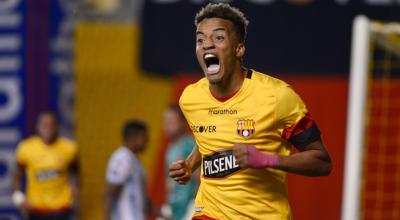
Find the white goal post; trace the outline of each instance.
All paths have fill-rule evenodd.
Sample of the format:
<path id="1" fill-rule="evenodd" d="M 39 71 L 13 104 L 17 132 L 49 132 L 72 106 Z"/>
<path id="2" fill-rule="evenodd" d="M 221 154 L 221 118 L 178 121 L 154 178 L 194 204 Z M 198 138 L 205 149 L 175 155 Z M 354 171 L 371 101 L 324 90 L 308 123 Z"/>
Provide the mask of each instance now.
<path id="1" fill-rule="evenodd" d="M 349 87 L 346 140 L 344 174 L 341 220 L 357 220 L 361 218 L 361 198 L 363 174 L 363 163 L 365 143 L 365 131 L 367 108 L 367 100 L 369 80 L 372 74 L 369 68 L 372 63 L 370 46 L 372 42 L 400 57 L 400 45 L 391 40 L 393 38 L 387 37 L 392 35 L 400 36 L 400 23 L 392 22 L 386 23 L 371 21 L 365 16 L 359 15 L 354 18 L 353 25 L 350 72 Z"/>
<path id="2" fill-rule="evenodd" d="M 350 72 L 348 105 L 345 153 L 344 179 L 342 201 L 342 211 L 341 220 L 356 220 L 360 219 L 360 211 L 362 171 L 362 163 L 364 143 L 365 121 L 365 114 L 366 100 L 368 85 L 368 71 L 369 57 L 370 31 L 371 23 L 367 17 L 360 15 L 354 19 L 353 25 Z"/>

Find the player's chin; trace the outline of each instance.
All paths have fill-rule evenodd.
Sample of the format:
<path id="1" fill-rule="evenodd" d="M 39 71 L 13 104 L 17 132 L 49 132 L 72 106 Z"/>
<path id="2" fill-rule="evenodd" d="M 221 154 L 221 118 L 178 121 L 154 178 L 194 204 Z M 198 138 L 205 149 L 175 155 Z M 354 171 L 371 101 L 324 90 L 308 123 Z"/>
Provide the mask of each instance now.
<path id="1" fill-rule="evenodd" d="M 218 74 L 206 74 L 206 78 L 207 78 L 210 84 L 217 84 L 221 82 L 222 80 L 222 75 Z"/>
<path id="2" fill-rule="evenodd" d="M 205 69 L 204 73 L 206 77 L 211 84 L 216 84 L 222 81 L 223 75 L 224 75 L 222 70 L 221 70 L 216 73 L 210 73 L 206 70 Z"/>

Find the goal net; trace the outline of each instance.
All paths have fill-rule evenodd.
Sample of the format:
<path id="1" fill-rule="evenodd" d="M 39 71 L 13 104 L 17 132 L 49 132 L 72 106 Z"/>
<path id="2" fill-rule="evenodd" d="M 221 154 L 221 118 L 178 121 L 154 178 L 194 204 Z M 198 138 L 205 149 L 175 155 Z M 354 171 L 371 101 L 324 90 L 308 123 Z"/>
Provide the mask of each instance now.
<path id="1" fill-rule="evenodd" d="M 353 29 L 349 102 L 347 122 L 345 169 L 342 211 L 342 220 L 367 219 L 365 220 L 400 219 L 400 23 L 388 23 L 372 21 L 363 16 L 359 16 L 354 19 Z"/>

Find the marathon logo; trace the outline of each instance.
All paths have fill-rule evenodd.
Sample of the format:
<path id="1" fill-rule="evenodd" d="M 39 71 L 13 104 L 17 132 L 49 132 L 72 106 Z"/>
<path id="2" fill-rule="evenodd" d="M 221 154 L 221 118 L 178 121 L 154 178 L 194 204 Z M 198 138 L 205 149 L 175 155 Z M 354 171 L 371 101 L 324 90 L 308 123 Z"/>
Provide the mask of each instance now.
<path id="1" fill-rule="evenodd" d="M 223 151 L 217 152 L 211 155 L 208 155 L 203 158 L 203 176 L 207 178 L 223 178 L 228 176 L 240 170 L 241 169 L 239 165 L 237 163 L 232 151 L 228 150 L 229 151 Z"/>
<path id="2" fill-rule="evenodd" d="M 237 115 L 238 113 L 239 112 L 235 109 L 217 109 L 213 108 L 215 109 L 209 109 L 209 110 L 208 114 L 211 115 Z"/>

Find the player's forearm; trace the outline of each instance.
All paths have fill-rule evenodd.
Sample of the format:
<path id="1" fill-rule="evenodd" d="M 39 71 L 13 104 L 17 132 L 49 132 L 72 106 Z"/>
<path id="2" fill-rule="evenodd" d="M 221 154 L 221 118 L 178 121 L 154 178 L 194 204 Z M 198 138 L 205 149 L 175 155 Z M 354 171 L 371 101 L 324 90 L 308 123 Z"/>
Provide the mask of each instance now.
<path id="1" fill-rule="evenodd" d="M 22 208 L 27 207 L 26 197 L 24 193 L 22 191 L 22 187 L 21 180 L 22 178 L 25 174 L 24 167 L 17 164 L 15 171 L 12 178 L 12 186 L 13 190 L 12 197 L 12 201 L 15 206 Z"/>
<path id="2" fill-rule="evenodd" d="M 79 200 L 79 190 L 80 180 L 78 170 L 72 169 L 70 169 L 70 182 L 72 190 L 74 203 L 77 204 L 78 204 Z"/>
<path id="3" fill-rule="evenodd" d="M 78 162 L 76 160 L 70 165 L 69 169 L 70 179 L 70 181 L 73 187 L 75 187 L 77 190 L 79 187 L 81 178 L 80 180 L 80 178 Z"/>
<path id="4" fill-rule="evenodd" d="M 302 148 L 302 152 L 287 156 L 282 156 L 275 154 L 269 154 L 259 151 L 254 145 L 244 144 L 235 144 L 233 150 L 237 161 L 241 167 L 246 168 L 248 167 L 258 169 L 270 168 L 279 169 L 288 172 L 309 176 L 320 176 L 329 175 L 332 168 L 332 163 L 328 153 L 325 149 L 322 140 L 318 140 Z"/>
<path id="5" fill-rule="evenodd" d="M 19 165 L 17 165 L 14 173 L 12 179 L 12 185 L 13 191 L 18 191 L 22 190 L 21 184 L 21 180 L 24 174 L 24 172 L 23 168 Z"/>
<path id="6" fill-rule="evenodd" d="M 327 153 L 320 150 L 310 150 L 301 152 L 288 156 L 278 156 L 278 163 L 276 167 L 278 169 L 288 172 L 308 176 L 326 176 L 330 174 L 332 167 L 332 163 L 330 158 Z"/>
<path id="7" fill-rule="evenodd" d="M 113 207 L 116 202 L 120 190 L 119 187 L 107 184 L 109 185 L 106 186 L 104 202 L 104 207 L 105 219 L 107 220 L 111 220 L 112 207 Z"/>
<path id="8" fill-rule="evenodd" d="M 197 144 L 193 149 L 191 153 L 186 160 L 186 162 L 190 169 L 192 173 L 196 170 L 198 169 L 201 164 L 201 155 L 198 149 Z"/>
<path id="9" fill-rule="evenodd" d="M 104 204 L 104 210 L 105 216 L 104 216 L 106 220 L 110 220 L 111 218 L 112 207 L 114 202 L 115 198 L 112 197 L 112 195 L 110 195 L 106 192 Z"/>
<path id="10" fill-rule="evenodd" d="M 111 207 L 109 205 L 105 205 L 104 219 L 107 220 L 111 220 Z"/>

